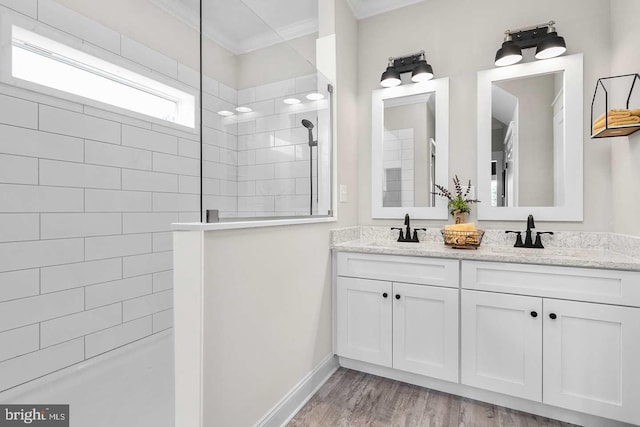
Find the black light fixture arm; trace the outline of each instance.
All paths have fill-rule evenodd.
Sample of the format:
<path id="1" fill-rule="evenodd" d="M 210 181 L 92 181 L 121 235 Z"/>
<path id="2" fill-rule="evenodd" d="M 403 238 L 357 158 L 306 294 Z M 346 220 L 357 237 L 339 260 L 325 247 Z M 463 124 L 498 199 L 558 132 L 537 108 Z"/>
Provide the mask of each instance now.
<path id="1" fill-rule="evenodd" d="M 389 66 L 393 66 L 400 74 L 411 71 L 416 64 L 420 61 L 425 59 L 425 52 L 426 51 L 422 50 L 419 52 L 407 55 L 396 57 L 389 57 Z"/>
<path id="2" fill-rule="evenodd" d="M 549 21 L 541 24 L 524 27 L 518 29 L 512 30 L 507 30 L 505 31 L 505 35 L 509 35 L 520 32 L 533 30 L 545 28 L 549 29 L 549 31 L 554 31 L 555 29 L 555 21 L 551 20 Z"/>
<path id="3" fill-rule="evenodd" d="M 523 49 L 534 47 L 537 45 L 539 41 L 549 33 L 555 31 L 555 21 L 550 21 L 547 23 L 525 27 L 514 30 L 505 30 L 505 41 L 511 41 Z"/>

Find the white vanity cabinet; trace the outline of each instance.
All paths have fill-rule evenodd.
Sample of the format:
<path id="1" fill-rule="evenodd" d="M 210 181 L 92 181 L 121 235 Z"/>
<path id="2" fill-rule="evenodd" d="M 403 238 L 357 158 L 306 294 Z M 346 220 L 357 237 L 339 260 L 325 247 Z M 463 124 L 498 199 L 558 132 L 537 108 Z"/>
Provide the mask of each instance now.
<path id="1" fill-rule="evenodd" d="M 388 282 L 356 278 L 338 277 L 337 282 L 337 320 L 338 330 L 337 347 L 339 355 L 379 365 L 392 367 L 392 283 Z"/>
<path id="2" fill-rule="evenodd" d="M 640 274 L 635 272 L 466 261 L 462 261 L 461 320 L 461 383 L 468 385 L 629 423 L 640 424 L 640 368 Z"/>
<path id="3" fill-rule="evenodd" d="M 549 299 L 544 299 L 543 356 L 543 402 L 552 405 L 640 425 L 640 308 L 635 308 Z"/>
<path id="4" fill-rule="evenodd" d="M 336 308 L 337 352 L 339 356 L 453 382 L 458 382 L 458 331 L 459 283 L 458 276 L 459 262 L 454 260 L 348 253 L 338 253 L 336 297 Z"/>
<path id="5" fill-rule="evenodd" d="M 461 383 L 483 389 L 536 401 L 542 401 L 542 349 L 541 345 L 542 329 L 541 315 L 542 309 L 542 299 L 533 297 L 463 290 L 461 301 L 461 348 Z"/>

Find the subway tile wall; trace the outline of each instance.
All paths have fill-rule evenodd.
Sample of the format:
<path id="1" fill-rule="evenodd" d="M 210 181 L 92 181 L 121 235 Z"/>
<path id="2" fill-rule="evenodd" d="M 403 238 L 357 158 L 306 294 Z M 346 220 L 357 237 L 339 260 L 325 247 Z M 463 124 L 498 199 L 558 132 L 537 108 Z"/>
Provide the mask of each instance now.
<path id="1" fill-rule="evenodd" d="M 4 390 L 172 327 L 172 221 L 199 221 L 199 135 L 0 83 L 0 391 Z M 197 89 L 199 82 L 198 72 L 50 0 L 0 0 L 0 12 L 39 21 L 80 40 L 93 52 L 105 51 Z M 207 170 L 214 180 L 227 179 L 216 169 L 219 161 L 229 168 L 229 178 L 235 174 L 235 134 L 218 139 L 224 144 L 211 146 L 211 153 L 225 149 L 209 161 Z M 235 198 L 236 186 L 226 183 L 213 189 Z M 229 91 L 210 78 L 206 85 L 227 96 Z M 216 137 L 225 132 L 213 128 Z"/>
<path id="2" fill-rule="evenodd" d="M 317 109 L 326 107 L 326 102 L 309 101 L 304 96 L 317 91 L 318 79 L 316 74 L 308 75 L 239 90 L 235 90 L 220 84 L 217 97 L 211 93 L 204 96 L 203 126 L 203 161 L 203 188 L 205 209 L 219 209 L 221 217 L 247 217 L 308 215 L 310 204 L 310 179 L 317 176 L 316 166 L 317 148 L 312 148 L 314 159 L 310 172 L 308 137 L 307 130 L 301 124 L 302 119 L 308 119 L 317 125 Z M 217 115 L 217 111 L 223 110 L 234 111 L 236 106 L 250 107 L 253 111 L 224 118 Z M 285 98 L 297 98 L 303 102 L 296 105 L 288 105 L 283 102 Z M 211 87 L 211 83 L 202 85 L 204 88 Z M 317 139 L 317 127 L 313 135 Z"/>
<path id="3" fill-rule="evenodd" d="M 200 135 L 174 129 L 160 124 L 0 83 L 0 391 L 172 327 L 172 242 L 171 223 L 200 221 Z M 328 101 L 308 101 L 304 96 L 318 90 L 318 75 L 312 74 L 239 90 L 203 75 L 202 146 L 202 184 L 204 209 L 219 209 L 221 217 L 309 215 L 310 184 L 318 175 L 314 161 L 310 172 L 307 130 L 300 123 L 305 118 L 317 125 L 317 108 L 327 108 Z M 48 26 L 48 32 L 81 41 L 86 52 L 127 61 L 197 90 L 200 83 L 199 72 L 50 0 L 0 0 L 0 13 L 9 13 Z M 221 110 L 235 111 L 235 106 L 248 106 L 254 111 L 225 118 L 216 113 Z M 287 105 L 282 101 L 291 96 L 303 101 L 298 105 Z"/>

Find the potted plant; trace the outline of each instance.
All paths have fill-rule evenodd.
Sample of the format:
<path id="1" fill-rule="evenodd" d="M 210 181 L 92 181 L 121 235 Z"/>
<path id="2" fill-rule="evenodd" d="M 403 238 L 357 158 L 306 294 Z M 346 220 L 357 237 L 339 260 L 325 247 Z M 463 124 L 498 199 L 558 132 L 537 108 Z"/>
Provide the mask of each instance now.
<path id="1" fill-rule="evenodd" d="M 456 224 L 462 223 L 466 222 L 466 217 L 471 211 L 470 204 L 481 202 L 476 199 L 472 199 L 468 198 L 471 187 L 471 183 L 470 179 L 464 194 L 458 176 L 454 175 L 453 181 L 455 188 L 455 196 L 447 189 L 439 184 L 434 184 L 438 191 L 432 193 L 438 196 L 445 197 L 448 199 L 448 207 L 449 211 L 454 218 Z"/>

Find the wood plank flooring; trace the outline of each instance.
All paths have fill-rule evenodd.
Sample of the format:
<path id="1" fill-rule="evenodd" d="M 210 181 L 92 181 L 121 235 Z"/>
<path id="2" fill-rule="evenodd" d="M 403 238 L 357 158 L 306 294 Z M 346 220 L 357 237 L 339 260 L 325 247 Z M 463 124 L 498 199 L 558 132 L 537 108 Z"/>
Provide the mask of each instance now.
<path id="1" fill-rule="evenodd" d="M 414 426 L 427 427 L 571 427 L 572 425 L 534 415 L 480 402 L 347 369 L 341 367 L 293 418 L 287 427 L 410 427 Z"/>

